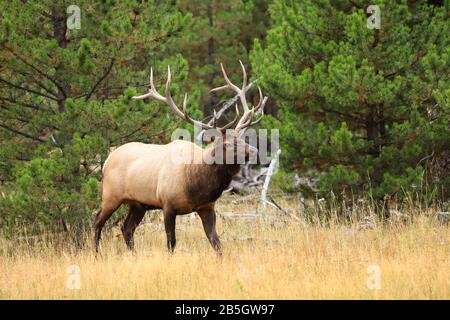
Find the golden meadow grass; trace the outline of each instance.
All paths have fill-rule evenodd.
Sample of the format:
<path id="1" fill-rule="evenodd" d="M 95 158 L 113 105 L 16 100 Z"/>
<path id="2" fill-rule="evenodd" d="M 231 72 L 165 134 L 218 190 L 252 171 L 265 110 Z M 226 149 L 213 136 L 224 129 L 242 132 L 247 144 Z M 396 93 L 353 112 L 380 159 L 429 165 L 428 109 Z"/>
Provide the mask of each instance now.
<path id="1" fill-rule="evenodd" d="M 96 258 L 91 247 L 77 250 L 61 241 L 30 238 L 14 241 L 1 240 L 0 253 L 0 297 L 4 299 L 450 299 L 450 227 L 437 223 L 434 209 L 410 209 L 402 212 L 415 215 L 412 222 L 375 223 L 373 229 L 358 228 L 358 222 L 371 213 L 369 208 L 362 207 L 354 210 L 355 220 L 351 224 L 339 223 L 332 219 L 329 223 L 309 222 L 303 214 L 298 221 L 287 217 L 280 219 L 280 212 L 273 208 L 259 209 L 257 219 L 238 218 L 229 220 L 218 218 L 218 229 L 224 249 L 224 256 L 218 259 L 207 241 L 199 219 L 177 218 L 177 249 L 171 257 L 166 250 L 164 232 L 158 219 L 151 220 L 148 212 L 146 223 L 138 228 L 135 239 L 137 251 L 134 255 L 128 252 L 118 229 L 105 230 L 102 242 L 102 255 Z M 228 196 L 219 201 L 218 212 L 247 212 L 255 208 L 255 200 L 244 201 Z M 374 265 L 380 268 L 380 289 L 370 290 L 366 283 L 374 279 L 367 268 Z M 71 289 L 74 271 L 80 267 L 80 289 Z M 284 207 L 299 211 L 298 205 L 292 199 L 279 202 Z"/>

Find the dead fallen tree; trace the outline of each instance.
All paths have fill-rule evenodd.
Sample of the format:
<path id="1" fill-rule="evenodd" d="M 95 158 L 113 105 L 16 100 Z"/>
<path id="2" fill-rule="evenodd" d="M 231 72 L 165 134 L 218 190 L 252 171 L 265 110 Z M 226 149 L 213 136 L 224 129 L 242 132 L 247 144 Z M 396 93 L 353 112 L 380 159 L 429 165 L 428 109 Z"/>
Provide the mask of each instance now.
<path id="1" fill-rule="evenodd" d="M 225 220 L 238 219 L 256 219 L 258 216 L 255 210 L 250 212 L 235 213 L 233 212 L 224 212 L 218 214 Z"/>

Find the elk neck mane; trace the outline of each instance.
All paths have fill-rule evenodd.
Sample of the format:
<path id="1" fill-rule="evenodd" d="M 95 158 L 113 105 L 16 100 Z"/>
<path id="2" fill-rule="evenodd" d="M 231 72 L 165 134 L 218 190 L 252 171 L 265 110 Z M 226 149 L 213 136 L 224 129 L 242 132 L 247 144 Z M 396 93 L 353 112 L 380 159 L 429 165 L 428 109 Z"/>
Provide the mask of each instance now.
<path id="1" fill-rule="evenodd" d="M 193 202 L 197 204 L 203 204 L 213 202 L 219 198 L 224 190 L 228 187 L 233 176 L 236 175 L 239 170 L 240 166 L 239 164 L 219 164 L 215 163 L 209 164 L 204 160 L 202 164 L 187 164 L 184 172 L 186 179 L 186 189 L 188 198 Z M 215 147 L 213 145 L 205 150 L 204 159 L 211 156 Z"/>

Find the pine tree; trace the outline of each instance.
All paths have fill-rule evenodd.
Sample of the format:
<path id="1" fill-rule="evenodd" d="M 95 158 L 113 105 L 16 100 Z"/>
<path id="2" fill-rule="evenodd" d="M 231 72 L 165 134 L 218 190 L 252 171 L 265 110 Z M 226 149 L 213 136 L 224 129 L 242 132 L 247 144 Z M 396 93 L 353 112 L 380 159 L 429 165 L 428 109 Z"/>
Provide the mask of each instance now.
<path id="1" fill-rule="evenodd" d="M 165 81 L 169 63 L 174 74 L 173 97 L 179 96 L 181 86 L 187 89 L 188 69 L 187 61 L 179 54 L 179 44 L 192 20 L 190 13 L 184 14 L 173 5 L 166 2 L 128 1 L 75 1 L 80 10 L 80 29 L 69 29 L 67 22 L 73 23 L 72 1 L 26 1 L 14 0 L 0 3 L 0 69 L 0 224 L 11 232 L 19 225 L 29 227 L 28 231 L 41 226 L 78 229 L 91 222 L 93 213 L 100 205 L 98 194 L 101 167 L 111 148 L 130 141 L 141 141 L 149 143 L 168 142 L 175 119 L 161 104 L 151 101 L 145 102 L 130 100 L 132 95 L 146 91 L 150 66 L 154 67 L 157 84 Z M 198 109 L 194 98 L 189 109 Z"/>
<path id="2" fill-rule="evenodd" d="M 280 107 L 278 119 L 267 119 L 266 124 L 280 128 L 285 168 L 318 178 L 318 185 L 323 195 L 332 191 L 337 195 L 347 192 L 363 192 L 378 200 L 386 196 L 412 194 L 425 194 L 424 190 L 433 190 L 443 197 L 449 197 L 450 103 L 449 77 L 450 63 L 450 30 L 448 0 L 445 5 L 422 1 L 375 1 L 381 12 L 381 29 L 368 29 L 366 10 L 371 1 L 333 1 L 329 0 L 309 1 L 289 1 L 277 0 L 270 6 L 271 24 L 264 47 L 257 41 L 251 56 L 253 71 L 262 78 L 263 87 Z"/>
<path id="3" fill-rule="evenodd" d="M 219 63 L 223 63 L 232 81 L 240 82 L 242 75 L 239 60 L 243 61 L 249 73 L 251 72 L 248 59 L 248 52 L 252 49 L 253 39 L 263 39 L 265 35 L 267 19 L 266 9 L 268 0 L 253 0 L 249 1 L 237 0 L 224 1 L 210 0 L 195 0 L 193 1 L 180 2 L 179 6 L 183 11 L 191 12 L 193 16 L 192 31 L 189 37 L 185 38 L 182 46 L 184 55 L 189 62 L 191 79 L 202 92 L 201 105 L 205 114 L 209 116 L 220 103 L 220 95 L 208 93 L 210 89 L 223 85 L 223 78 Z M 225 99 L 230 98 L 224 94 Z"/>

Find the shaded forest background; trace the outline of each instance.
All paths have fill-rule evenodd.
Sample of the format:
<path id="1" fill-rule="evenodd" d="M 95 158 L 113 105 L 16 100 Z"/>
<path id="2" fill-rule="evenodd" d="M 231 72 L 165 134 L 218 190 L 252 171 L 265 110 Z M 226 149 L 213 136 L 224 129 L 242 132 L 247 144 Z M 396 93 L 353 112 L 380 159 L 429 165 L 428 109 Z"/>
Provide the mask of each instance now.
<path id="1" fill-rule="evenodd" d="M 211 0 L 174 1 L 115 0 L 89 1 L 12 0 L 0 3 L 0 229 L 7 234 L 44 227 L 68 228 L 89 226 L 94 212 L 98 207 L 102 165 L 111 148 L 127 142 L 168 143 L 173 129 L 186 125 L 172 115 L 164 105 L 154 101 L 134 101 L 129 97 L 146 91 L 150 66 L 155 70 L 155 82 L 160 86 L 165 82 L 167 64 L 173 69 L 173 96 L 179 99 L 184 92 L 189 92 L 189 114 L 199 119 L 206 118 L 231 96 L 224 94 L 210 94 L 209 89 L 224 84 L 218 63 L 223 62 L 233 82 L 241 82 L 240 59 L 270 99 L 265 111 L 269 114 L 259 126 L 279 129 L 282 148 L 281 169 L 274 178 L 273 187 L 288 192 L 301 192 L 310 197 L 365 197 L 382 203 L 390 199 L 412 199 L 425 203 L 449 200 L 450 138 L 450 40 L 449 1 L 373 1 L 381 8 L 381 29 L 368 29 L 366 10 L 371 1 Z M 81 8 L 81 29 L 67 29 L 67 7 L 74 4 Z M 313 188 L 308 184 L 295 183 L 295 175 L 314 182 Z M 256 92 L 249 92 L 250 101 L 257 102 Z"/>

